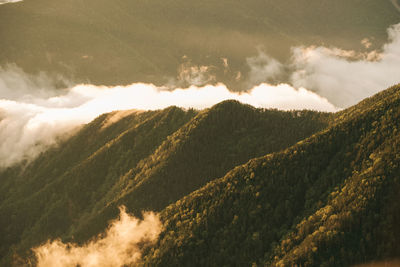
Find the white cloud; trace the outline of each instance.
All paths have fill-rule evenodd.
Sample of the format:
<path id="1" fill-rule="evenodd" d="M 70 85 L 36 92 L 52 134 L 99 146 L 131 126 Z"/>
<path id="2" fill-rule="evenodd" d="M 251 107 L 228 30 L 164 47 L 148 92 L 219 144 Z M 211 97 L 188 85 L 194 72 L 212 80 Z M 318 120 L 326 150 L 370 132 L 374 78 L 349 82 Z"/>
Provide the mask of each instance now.
<path id="1" fill-rule="evenodd" d="M 14 66 L 9 66 L 0 70 L 0 144 L 0 167 L 6 167 L 22 160 L 32 159 L 51 145 L 56 144 L 59 138 L 84 123 L 89 122 L 100 114 L 116 110 L 136 109 L 145 110 L 161 109 L 171 105 L 176 105 L 182 107 L 205 108 L 227 99 L 235 99 L 259 107 L 285 109 L 311 109 L 325 111 L 334 111 L 339 107 L 347 107 L 400 81 L 400 24 L 388 28 L 389 41 L 380 52 L 357 53 L 336 48 L 317 47 L 301 48 L 294 48 L 291 81 L 293 86 L 282 84 L 273 86 L 262 82 L 271 78 L 279 76 L 284 66 L 261 52 L 257 57 L 247 59 L 251 70 L 249 76 L 252 82 L 261 83 L 245 93 L 233 93 L 223 84 L 199 86 L 210 80 L 209 69 L 188 65 L 182 69 L 180 78 L 188 83 L 197 84 L 183 89 L 168 90 L 151 84 L 138 83 L 127 86 L 105 87 L 90 85 L 71 85 L 60 77 L 50 78 L 46 74 L 29 75 Z M 64 90 L 56 89 L 55 84 L 67 84 Z"/>
<path id="2" fill-rule="evenodd" d="M 2 4 L 13 3 L 20 2 L 23 0 L 0 0 L 0 5 Z"/>
<path id="3" fill-rule="evenodd" d="M 258 51 L 258 56 L 250 57 L 246 59 L 247 64 L 250 68 L 248 79 L 248 83 L 250 86 L 257 85 L 261 83 L 273 80 L 277 78 L 282 74 L 283 70 L 283 66 L 280 62 L 273 58 L 268 55 L 259 48 Z"/>
<path id="4" fill-rule="evenodd" d="M 190 85 L 201 86 L 215 82 L 216 77 L 214 73 L 214 67 L 210 66 L 198 65 L 193 64 L 189 59 L 185 58 L 186 61 L 179 66 L 178 71 L 178 76 L 176 80 L 171 80 L 170 82 L 171 86 L 181 85 L 185 85 L 189 84 Z"/>
<path id="5" fill-rule="evenodd" d="M 361 44 L 367 49 L 368 49 L 372 46 L 372 42 L 368 39 L 370 38 L 365 38 L 361 40 Z"/>
<path id="6" fill-rule="evenodd" d="M 247 93 L 232 93 L 224 84 L 210 85 L 202 87 L 193 86 L 183 89 L 176 89 L 172 91 L 149 84 L 138 83 L 126 86 L 107 87 L 81 84 L 64 90 L 55 90 L 51 83 L 46 83 L 44 76 L 38 81 L 32 82 L 30 76 L 26 75 L 20 71 L 14 72 L 7 70 L 8 76 L 0 73 L 0 140 L 0 167 L 6 167 L 22 160 L 28 160 L 33 158 L 50 146 L 57 143 L 57 139 L 74 129 L 81 124 L 87 123 L 103 113 L 119 110 L 135 109 L 142 110 L 152 110 L 165 108 L 174 105 L 185 108 L 194 108 L 199 109 L 206 108 L 228 99 L 235 99 L 257 107 L 285 109 L 311 109 L 325 111 L 334 111 L 337 109 L 325 99 L 303 88 L 297 89 L 285 84 L 275 86 L 264 84 L 255 87 Z"/>
<path id="7" fill-rule="evenodd" d="M 60 76 L 52 77 L 43 72 L 35 75 L 25 73 L 22 69 L 13 64 L 9 64 L 4 68 L 0 66 L 0 99 L 5 99 L 26 102 L 38 101 L 41 99 L 45 99 L 54 96 L 60 95 L 63 92 L 60 90 L 56 90 L 56 85 L 59 84 L 64 87 L 71 87 L 72 83 Z M 65 94 L 68 91 L 64 90 Z"/>
<path id="8" fill-rule="evenodd" d="M 153 242 L 157 239 L 162 227 L 158 215 L 151 213 L 143 213 L 143 220 L 140 220 L 127 214 L 124 207 L 120 207 L 120 219 L 113 221 L 103 236 L 98 237 L 81 246 L 69 243 L 65 244 L 59 240 L 51 242 L 49 241 L 43 245 L 33 249 L 38 261 L 38 267 L 51 267 L 55 266 L 64 267 L 73 267 L 77 266 L 88 267 L 124 266 L 136 263 L 140 259 L 141 253 L 140 245 L 144 242 Z"/>
<path id="9" fill-rule="evenodd" d="M 233 99 L 259 107 L 285 109 L 311 109 L 323 111 L 334 111 L 339 107 L 347 107 L 400 81 L 400 24 L 389 27 L 389 41 L 380 52 L 358 53 L 335 48 L 315 47 L 293 49 L 293 72 L 291 76 L 292 86 L 286 84 L 274 85 L 263 83 L 251 88 L 247 93 L 233 93 L 223 84 L 199 86 L 209 80 L 209 70 L 204 67 L 183 68 L 181 79 L 189 83 L 198 84 L 182 89 L 169 90 L 150 84 L 137 83 L 127 86 L 105 87 L 90 85 L 71 85 L 60 77 L 50 78 L 44 74 L 28 75 L 16 67 L 9 66 L 0 70 L 0 141 L 0 167 L 6 167 L 22 160 L 32 159 L 51 145 L 56 144 L 59 138 L 84 123 L 89 122 L 100 114 L 116 110 L 136 109 L 145 110 L 159 109 L 174 105 L 186 108 L 191 107 L 200 109 L 209 107 L 224 100 Z M 250 77 L 255 82 L 262 82 L 279 75 L 283 68 L 281 64 L 261 52 L 258 56 L 247 60 L 251 68 Z M 67 84 L 65 90 L 55 89 L 55 83 Z"/>
<path id="10" fill-rule="evenodd" d="M 340 107 L 348 107 L 355 104 L 361 100 L 395 84 L 400 83 L 400 23 L 388 28 L 389 42 L 384 45 L 381 52 L 373 51 L 367 54 L 358 54 L 353 51 L 346 51 L 335 48 L 318 47 L 298 48 L 293 48 L 293 66 L 295 70 L 291 77 L 292 84 L 296 87 L 305 87 L 328 99 L 333 104 Z"/>

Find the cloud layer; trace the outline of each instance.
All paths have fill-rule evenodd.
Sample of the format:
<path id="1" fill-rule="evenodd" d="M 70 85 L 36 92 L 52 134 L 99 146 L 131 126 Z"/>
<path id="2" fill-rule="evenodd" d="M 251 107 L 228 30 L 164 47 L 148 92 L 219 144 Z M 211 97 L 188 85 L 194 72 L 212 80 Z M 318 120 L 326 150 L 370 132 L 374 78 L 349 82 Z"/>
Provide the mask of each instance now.
<path id="1" fill-rule="evenodd" d="M 0 0 L 0 6 L 1 4 L 14 3 L 19 2 L 23 0 Z"/>
<path id="2" fill-rule="evenodd" d="M 305 87 L 328 99 L 333 104 L 340 107 L 348 107 L 355 104 L 364 98 L 368 97 L 382 90 L 400 82 L 400 23 L 387 29 L 389 38 L 388 43 L 384 45 L 381 52 L 371 51 L 368 53 L 357 53 L 353 51 L 345 51 L 337 48 L 315 47 L 299 47 L 293 49 L 293 64 L 294 72 L 291 77 L 292 84 L 296 87 Z M 365 46 L 365 39 L 361 41 Z"/>
<path id="3" fill-rule="evenodd" d="M 400 24 L 388 28 L 389 41 L 379 52 L 367 50 L 371 41 L 367 39 L 360 40 L 360 46 L 365 46 L 365 52 L 346 51 L 338 48 L 314 47 L 301 47 L 293 48 L 293 61 L 287 65 L 282 64 L 260 51 L 258 55 L 247 60 L 251 70 L 248 77 L 256 84 L 246 92 L 238 93 L 232 92 L 223 84 L 200 86 L 209 77 L 207 68 L 203 66 L 197 68 L 190 65 L 182 67 L 180 80 L 194 85 L 187 87 L 170 90 L 150 84 L 137 83 L 127 86 L 106 87 L 82 84 L 73 85 L 59 77 L 50 77 L 44 74 L 28 75 L 15 66 L 0 67 L 0 168 L 7 167 L 24 160 L 30 160 L 49 147 L 57 143 L 61 136 L 65 137 L 80 125 L 89 122 L 99 115 L 110 111 L 131 109 L 146 110 L 160 109 L 173 105 L 185 108 L 206 108 L 227 99 L 234 99 L 258 107 L 284 109 L 310 109 L 322 111 L 333 111 L 350 106 L 400 81 Z M 287 69 L 293 70 L 290 75 L 291 85 L 287 84 L 272 85 L 262 82 L 281 75 Z M 226 67 L 229 59 L 223 59 Z M 57 89 L 61 84 L 64 89 Z"/>
<path id="4" fill-rule="evenodd" d="M 55 266 L 64 267 L 77 266 L 88 267 L 123 266 L 133 264 L 139 260 L 141 255 L 140 246 L 145 242 L 153 242 L 157 239 L 162 227 L 158 216 L 153 213 L 144 213 L 142 221 L 127 214 L 124 207 L 120 207 L 120 218 L 112 222 L 110 226 L 103 236 L 89 242 L 83 246 L 79 246 L 71 243 L 65 244 L 58 240 L 51 242 L 50 241 L 43 245 L 33 249 L 38 262 L 38 267 L 51 267 Z"/>
<path id="5" fill-rule="evenodd" d="M 258 55 L 253 57 L 249 57 L 246 61 L 248 66 L 250 67 L 250 71 L 248 75 L 248 84 L 252 85 L 257 84 L 271 80 L 274 80 L 280 76 L 284 71 L 284 66 L 280 62 L 273 58 L 272 58 L 259 48 L 258 51 Z"/>
<path id="6" fill-rule="evenodd" d="M 266 84 L 260 84 L 246 93 L 231 93 L 226 86 L 221 84 L 201 87 L 193 86 L 183 89 L 176 89 L 171 91 L 149 84 L 138 83 L 127 86 L 105 87 L 90 85 L 77 85 L 63 90 L 55 89 L 53 80 L 42 75 L 41 77 L 33 77 L 25 74 L 16 67 L 4 70 L 0 75 L 0 141 L 0 167 L 6 167 L 18 162 L 34 158 L 48 147 L 55 144 L 61 136 L 66 137 L 68 133 L 80 125 L 89 122 L 101 114 L 117 110 L 137 109 L 142 110 L 152 110 L 165 108 L 174 105 L 185 108 L 193 108 L 200 109 L 209 107 L 224 100 L 233 99 L 259 107 L 285 109 L 310 109 L 326 111 L 334 111 L 337 109 L 325 99 L 303 88 L 296 89 L 286 84 L 274 86 Z"/>

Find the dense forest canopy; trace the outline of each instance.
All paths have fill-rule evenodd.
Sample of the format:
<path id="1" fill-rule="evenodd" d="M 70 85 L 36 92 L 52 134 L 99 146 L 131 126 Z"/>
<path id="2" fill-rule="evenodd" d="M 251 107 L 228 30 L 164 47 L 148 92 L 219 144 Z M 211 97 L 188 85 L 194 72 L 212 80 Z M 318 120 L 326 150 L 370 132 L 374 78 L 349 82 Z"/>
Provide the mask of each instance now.
<path id="1" fill-rule="evenodd" d="M 400 84 L 400 0 L 35 0 L 0 0 L 0 266 L 100 266 L 339 266 L 400 265 Z"/>
<path id="2" fill-rule="evenodd" d="M 400 137 L 398 130 L 400 89 L 397 85 L 380 94 L 336 115 L 335 122 L 324 130 L 283 151 L 251 160 L 227 173 L 225 177 L 215 180 L 163 210 L 162 215 L 165 226 L 158 242 L 145 256 L 144 265 L 171 266 L 185 266 L 197 261 L 200 265 L 247 266 L 251 265 L 280 266 L 349 266 L 376 260 L 398 258 L 400 254 L 398 239 L 400 235 L 400 208 L 399 204 L 400 194 L 400 157 L 399 153 Z"/>
<path id="3" fill-rule="evenodd" d="M 194 261 L 202 265 L 218 265 L 317 266 L 347 266 L 371 261 L 395 258 L 400 255 L 398 240 L 400 235 L 399 222 L 399 134 L 398 130 L 400 87 L 394 86 L 348 109 L 335 113 L 325 113 L 309 111 L 283 111 L 254 108 L 235 101 L 226 101 L 202 111 L 172 107 L 163 110 L 143 112 L 113 112 L 99 117 L 62 143 L 43 153 L 35 160 L 2 170 L 0 175 L 1 249 L 2 264 L 24 263 L 30 254 L 29 249 L 54 238 L 80 243 L 105 230 L 109 221 L 118 216 L 118 207 L 124 205 L 130 213 L 140 217 L 142 210 L 160 211 L 163 227 L 157 243 L 145 248 L 141 265 L 186 266 Z"/>

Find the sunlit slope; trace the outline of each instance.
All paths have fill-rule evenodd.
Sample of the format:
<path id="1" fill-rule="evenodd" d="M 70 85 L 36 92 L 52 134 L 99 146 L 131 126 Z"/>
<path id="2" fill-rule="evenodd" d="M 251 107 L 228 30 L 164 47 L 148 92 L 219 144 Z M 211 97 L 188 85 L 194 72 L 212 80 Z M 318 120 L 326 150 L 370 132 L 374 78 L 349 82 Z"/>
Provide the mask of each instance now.
<path id="1" fill-rule="evenodd" d="M 47 71 L 63 74 L 74 79 L 101 84 L 123 84 L 138 81 L 165 83 L 176 76 L 178 67 L 186 60 L 182 59 L 185 54 L 195 65 L 209 65 L 217 75 L 217 80 L 225 82 L 233 88 L 240 87 L 242 81 L 235 81 L 238 71 L 242 72 L 244 80 L 249 69 L 245 62 L 246 57 L 256 55 L 256 46 L 265 46 L 266 52 L 279 59 L 286 60 L 290 55 L 290 46 L 299 45 L 322 44 L 347 48 L 361 49 L 360 41 L 368 36 L 378 48 L 386 39 L 386 30 L 388 26 L 397 23 L 400 17 L 398 12 L 389 1 L 366 0 L 362 1 L 354 0 L 288 0 L 250 1 L 230 0 L 215 1 L 157 0 L 151 1 L 131 0 L 70 0 L 66 1 L 42 0 L 27 0 L 14 4 L 1 5 L 0 11 L 0 65 L 15 63 L 30 72 Z M 229 70 L 224 69 L 222 57 L 227 58 L 230 65 Z"/>
<path id="2" fill-rule="evenodd" d="M 162 213 L 165 228 L 154 248 L 147 252 L 144 263 L 151 266 L 188 266 L 194 262 L 203 265 L 230 266 L 234 265 L 247 266 L 255 263 L 261 266 L 349 266 L 360 263 L 399 257 L 400 215 L 400 179 L 400 134 L 397 129 L 400 118 L 400 86 L 395 86 L 339 114 L 336 123 L 319 133 L 281 152 L 254 159 L 228 172 L 226 176 L 210 183 L 166 208 Z"/>

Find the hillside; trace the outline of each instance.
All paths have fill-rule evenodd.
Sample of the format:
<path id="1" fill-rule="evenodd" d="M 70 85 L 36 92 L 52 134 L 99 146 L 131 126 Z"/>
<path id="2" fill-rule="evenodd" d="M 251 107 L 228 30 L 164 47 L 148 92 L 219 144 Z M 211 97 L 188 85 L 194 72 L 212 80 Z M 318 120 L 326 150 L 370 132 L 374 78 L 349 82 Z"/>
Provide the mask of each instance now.
<path id="1" fill-rule="evenodd" d="M 326 45 L 339 47 L 345 49 L 362 49 L 360 41 L 365 38 L 373 40 L 373 48 L 379 48 L 387 39 L 386 30 L 389 26 L 398 22 L 400 15 L 390 1 L 363 0 L 290 0 L 250 1 L 228 0 L 217 1 L 159 0 L 146 1 L 136 0 L 70 0 L 66 1 L 46 0 L 27 0 L 13 4 L 0 5 L 0 67 L 13 62 L 29 73 L 36 73 L 46 71 L 56 75 L 61 74 L 75 81 L 110 85 L 137 82 L 151 82 L 157 84 L 166 84 L 177 77 L 182 64 L 188 68 L 199 65 L 209 66 L 217 81 L 223 82 L 233 89 L 243 87 L 250 68 L 246 63 L 246 58 L 257 55 L 257 47 L 263 46 L 268 54 L 284 62 L 289 59 L 291 46 L 308 45 Z M 225 68 L 222 58 L 228 59 L 229 69 Z M 236 81 L 239 70 L 242 75 L 242 80 Z M 184 85 L 185 81 L 178 78 L 177 83 Z"/>
<path id="2" fill-rule="evenodd" d="M 261 110 L 233 101 L 227 101 L 217 105 L 212 108 L 201 113 L 191 121 L 172 135 L 168 137 L 154 153 L 140 162 L 137 166 L 122 176 L 117 187 L 110 191 L 102 202 L 97 205 L 88 221 L 81 225 L 73 235 L 78 239 L 82 234 L 84 239 L 88 238 L 106 227 L 106 222 L 117 215 L 117 206 L 123 204 L 127 206 L 131 212 L 140 215 L 141 210 L 154 210 L 158 211 L 204 185 L 211 180 L 222 176 L 230 169 L 237 165 L 245 162 L 251 158 L 283 149 L 312 134 L 327 125 L 330 115 L 306 111 L 302 112 L 285 112 L 270 110 Z"/>
<path id="3" fill-rule="evenodd" d="M 109 220 L 116 217 L 118 211 L 117 206 L 125 204 L 130 211 L 138 214 L 143 210 L 160 210 L 216 178 L 222 176 L 230 169 L 255 157 L 284 149 L 326 127 L 332 118 L 331 114 L 306 111 L 285 112 L 274 110 L 257 109 L 234 101 L 226 101 L 206 110 L 199 112 L 191 110 L 186 111 L 173 107 L 158 111 L 144 112 L 118 112 L 102 115 L 59 146 L 51 149 L 29 164 L 13 167 L 0 173 L 0 212 L 2 216 L 0 220 L 1 256 L 4 262 L 8 262 L 14 253 L 23 255 L 26 250 L 49 239 L 60 237 L 64 240 L 83 241 L 104 230 Z"/>
<path id="4" fill-rule="evenodd" d="M 10 252 L 10 245 L 19 243 L 23 248 L 28 248 L 33 244 L 49 238 L 65 235 L 69 227 L 79 219 L 87 209 L 93 206 L 112 186 L 117 178 L 142 159 L 152 153 L 165 138 L 178 129 L 195 115 L 194 111 L 186 112 L 176 107 L 172 107 L 161 111 L 154 112 L 132 113 L 120 112 L 103 115 L 84 127 L 74 136 L 65 142 L 45 153 L 27 166 L 16 166 L 0 173 L 0 188 L 1 196 L 0 211 L 1 215 L 0 220 L 0 254 L 3 259 L 5 254 Z"/>
<path id="5" fill-rule="evenodd" d="M 336 114 L 335 122 L 326 129 L 285 150 L 254 159 L 243 165 L 234 168 L 222 178 L 215 180 L 161 211 L 164 228 L 156 245 L 147 251 L 142 265 L 149 266 L 189 266 L 193 261 L 203 266 L 340 266 L 345 266 L 400 257 L 400 247 L 398 242 L 400 235 L 400 182 L 399 178 L 400 168 L 400 136 L 397 128 L 400 117 L 400 86 L 395 86 L 351 108 Z"/>

